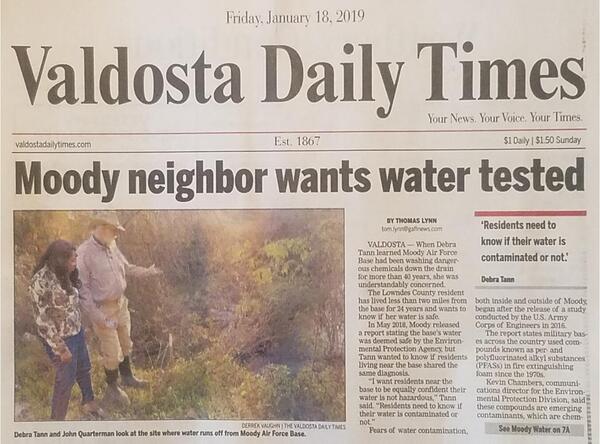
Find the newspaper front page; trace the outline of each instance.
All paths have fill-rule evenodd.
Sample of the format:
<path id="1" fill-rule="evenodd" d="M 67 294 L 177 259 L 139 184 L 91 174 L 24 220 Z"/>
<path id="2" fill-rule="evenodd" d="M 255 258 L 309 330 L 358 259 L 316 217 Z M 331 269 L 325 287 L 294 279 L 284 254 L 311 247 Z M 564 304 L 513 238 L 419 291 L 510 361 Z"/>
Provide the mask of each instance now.
<path id="1" fill-rule="evenodd" d="M 1 442 L 249 442 L 598 443 L 598 1 L 367 1 L 89 2 L 8 0 L 2 2 L 2 119 Z"/>

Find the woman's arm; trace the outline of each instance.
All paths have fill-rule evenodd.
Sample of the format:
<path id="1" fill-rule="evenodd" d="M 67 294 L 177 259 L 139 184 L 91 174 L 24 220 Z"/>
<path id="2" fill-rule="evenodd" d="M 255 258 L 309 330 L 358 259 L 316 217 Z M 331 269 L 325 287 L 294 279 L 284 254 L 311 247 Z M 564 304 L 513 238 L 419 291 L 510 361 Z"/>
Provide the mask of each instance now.
<path id="1" fill-rule="evenodd" d="M 55 305 L 53 291 L 55 290 L 51 284 L 42 282 L 40 279 L 35 279 L 31 286 L 29 287 L 29 291 L 34 303 L 34 309 L 35 321 L 40 335 L 48 344 L 54 353 L 61 356 L 68 352 L 68 348 L 59 333 L 59 329 L 57 325 L 62 309 Z"/>

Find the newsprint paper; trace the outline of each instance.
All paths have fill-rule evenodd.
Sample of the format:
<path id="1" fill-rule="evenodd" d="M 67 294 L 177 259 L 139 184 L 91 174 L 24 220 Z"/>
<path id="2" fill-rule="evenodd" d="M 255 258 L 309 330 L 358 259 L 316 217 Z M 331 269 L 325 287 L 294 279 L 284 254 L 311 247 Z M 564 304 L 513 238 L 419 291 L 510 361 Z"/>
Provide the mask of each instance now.
<path id="1" fill-rule="evenodd" d="M 458 443 L 598 443 L 598 0 L 417 1 L 128 1 L 2 0 L 2 106 L 1 443 L 135 442 Z"/>

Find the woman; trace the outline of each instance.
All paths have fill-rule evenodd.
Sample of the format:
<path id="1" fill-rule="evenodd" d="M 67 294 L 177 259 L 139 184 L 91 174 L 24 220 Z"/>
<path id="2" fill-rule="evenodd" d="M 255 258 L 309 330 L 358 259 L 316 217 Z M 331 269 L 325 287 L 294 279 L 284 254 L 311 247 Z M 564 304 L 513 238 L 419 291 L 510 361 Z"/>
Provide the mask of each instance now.
<path id="1" fill-rule="evenodd" d="M 94 419 L 104 418 L 104 413 L 95 403 L 90 374 L 91 366 L 82 326 L 79 305 L 79 291 L 80 283 L 76 266 L 76 250 L 72 244 L 64 240 L 56 240 L 50 244 L 35 268 L 29 291 L 34 303 L 35 319 L 40 337 L 56 371 L 51 411 L 51 420 L 65 420 L 74 382 L 78 382 L 82 395 L 82 411 L 85 416 Z"/>

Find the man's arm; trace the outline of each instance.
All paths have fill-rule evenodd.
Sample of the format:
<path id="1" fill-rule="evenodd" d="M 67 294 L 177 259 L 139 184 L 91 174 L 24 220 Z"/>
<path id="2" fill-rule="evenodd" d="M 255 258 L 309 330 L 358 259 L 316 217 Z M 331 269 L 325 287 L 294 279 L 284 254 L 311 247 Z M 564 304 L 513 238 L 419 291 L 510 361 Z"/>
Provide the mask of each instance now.
<path id="1" fill-rule="evenodd" d="M 133 264 L 130 263 L 120 250 L 116 247 L 116 252 L 120 258 L 124 265 L 126 273 L 131 276 L 138 277 L 143 277 L 155 275 L 160 274 L 162 271 L 153 265 L 149 267 L 144 267 Z"/>
<path id="2" fill-rule="evenodd" d="M 79 290 L 79 296 L 82 310 L 93 323 L 105 323 L 105 316 L 96 305 L 93 299 L 90 288 L 91 284 L 91 271 L 86 262 L 85 254 L 79 253 L 77 260 L 77 264 L 79 272 L 79 277 L 82 284 Z"/>

